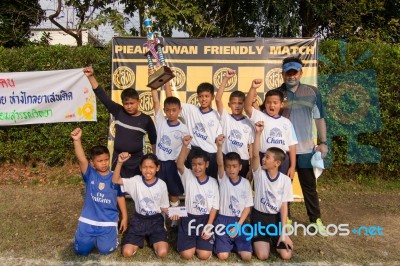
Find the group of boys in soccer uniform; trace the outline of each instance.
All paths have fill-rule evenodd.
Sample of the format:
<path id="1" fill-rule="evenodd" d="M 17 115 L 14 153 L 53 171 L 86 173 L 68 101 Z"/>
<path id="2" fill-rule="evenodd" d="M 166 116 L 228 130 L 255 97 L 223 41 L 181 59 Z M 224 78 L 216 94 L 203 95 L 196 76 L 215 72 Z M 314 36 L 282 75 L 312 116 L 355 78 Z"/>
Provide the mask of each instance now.
<path id="1" fill-rule="evenodd" d="M 231 252 L 237 252 L 243 260 L 251 260 L 253 252 L 259 260 L 268 259 L 271 250 L 275 250 L 285 261 L 293 256 L 293 242 L 286 233 L 254 232 L 249 236 L 249 226 L 260 224 L 266 227 L 272 224 L 278 229 L 287 225 L 289 211 L 288 202 L 293 201 L 291 181 L 296 170 L 296 146 L 298 142 L 293 125 L 289 119 L 280 115 L 284 104 L 284 94 L 279 90 L 269 90 L 261 107 L 254 105 L 258 89 L 262 83 L 261 79 L 254 79 L 247 95 L 240 91 L 232 92 L 229 98 L 230 114 L 225 110 L 221 100 L 227 83 L 236 75 L 235 71 L 228 69 L 219 89 L 214 97 L 214 85 L 202 82 L 197 89 L 199 106 L 183 103 L 172 95 L 170 84 L 165 85 L 166 97 L 162 111 L 157 90 L 152 90 L 156 127 L 138 109 L 140 101 L 133 89 L 121 95 L 122 107 L 108 99 L 93 76 L 93 68 L 83 69 L 97 96 L 115 117 L 117 126 L 115 139 L 118 144 L 114 151 L 112 166 L 113 173 L 96 162 L 98 156 L 103 156 L 104 163 L 109 163 L 109 154 L 93 154 L 87 162 L 80 144 L 81 129 L 77 129 L 71 133 L 87 190 L 84 207 L 75 237 L 75 251 L 81 255 L 86 255 L 96 246 L 103 255 L 112 252 L 118 246 L 117 235 L 118 208 L 120 212 L 120 230 L 124 232 L 122 240 L 122 254 L 126 257 L 133 256 L 144 244 L 144 238 L 159 257 L 167 256 L 169 247 L 165 223 L 169 207 L 178 207 L 180 203 L 179 197 L 184 195 L 187 217 L 170 216 L 172 226 L 178 228 L 177 249 L 183 259 L 191 259 L 194 255 L 203 260 L 210 258 L 214 252 L 220 260 L 226 260 Z M 155 154 L 142 155 L 138 141 L 147 132 Z M 122 192 L 128 193 L 134 201 L 135 212 L 128 226 L 126 206 Z M 99 205 L 97 215 L 91 215 L 87 202 Z M 132 145 L 116 139 L 127 139 L 130 134 L 137 142 Z M 108 238 L 112 235 L 113 242 L 104 249 L 101 244 Z M 254 198 L 251 185 L 249 179 L 254 180 Z M 218 110 L 211 107 L 214 99 Z M 109 211 L 110 215 L 101 214 L 102 210 Z M 113 228 L 105 236 L 103 230 Z M 106 200 L 107 196 L 118 200 Z M 105 194 L 105 186 L 110 194 Z"/>

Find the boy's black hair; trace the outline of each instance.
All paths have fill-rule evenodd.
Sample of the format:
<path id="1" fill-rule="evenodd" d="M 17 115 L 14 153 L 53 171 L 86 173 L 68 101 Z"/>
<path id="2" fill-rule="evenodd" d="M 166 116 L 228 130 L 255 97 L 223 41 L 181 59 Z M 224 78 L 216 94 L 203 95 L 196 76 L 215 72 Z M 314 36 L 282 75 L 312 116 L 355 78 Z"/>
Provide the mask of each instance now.
<path id="1" fill-rule="evenodd" d="M 242 161 L 240 155 L 238 153 L 234 152 L 228 152 L 224 157 L 224 162 L 229 161 L 238 161 L 239 165 L 242 165 Z"/>
<path id="2" fill-rule="evenodd" d="M 159 166 L 159 162 L 157 157 L 156 155 L 152 153 L 150 153 L 143 155 L 143 156 L 140 162 L 140 165 L 142 165 L 142 164 L 145 160 L 149 160 L 153 161 L 156 166 Z"/>
<path id="3" fill-rule="evenodd" d="M 273 90 L 269 90 L 265 95 L 265 99 L 264 102 L 267 98 L 268 97 L 273 96 L 277 96 L 279 97 L 281 102 L 285 101 L 284 100 L 284 96 L 283 92 L 277 89 L 271 89 Z"/>
<path id="4" fill-rule="evenodd" d="M 167 97 L 164 101 L 164 106 L 169 105 L 177 105 L 180 109 L 181 105 L 181 102 L 180 102 L 179 98 L 172 96 Z"/>
<path id="5" fill-rule="evenodd" d="M 231 93 L 229 99 L 230 102 L 232 99 L 232 98 L 236 98 L 235 97 L 239 98 L 244 101 L 246 96 L 245 95 L 242 91 L 235 91 Z"/>
<path id="6" fill-rule="evenodd" d="M 191 160 L 195 159 L 200 158 L 204 159 L 205 162 L 208 162 L 209 161 L 208 156 L 206 152 L 200 149 L 196 149 L 195 151 L 194 149 L 191 155 Z"/>
<path id="7" fill-rule="evenodd" d="M 198 85 L 197 90 L 197 94 L 199 94 L 203 92 L 210 92 L 213 96 L 214 94 L 214 86 L 212 84 L 205 82 L 206 83 L 202 83 Z"/>
<path id="8" fill-rule="evenodd" d="M 287 63 L 291 62 L 295 62 L 299 63 L 303 66 L 304 66 L 302 60 L 298 57 L 294 57 L 295 56 L 291 57 L 288 57 L 284 59 L 283 58 L 282 66 Z"/>
<path id="9" fill-rule="evenodd" d="M 268 148 L 266 152 L 270 152 L 274 154 L 274 158 L 275 160 L 279 160 L 281 162 L 281 166 L 284 163 L 285 159 L 285 154 L 283 150 L 279 148 L 275 147 L 272 147 Z"/>
<path id="10" fill-rule="evenodd" d="M 110 155 L 110 153 L 107 147 L 100 145 L 92 147 L 89 151 L 89 159 L 92 160 L 97 156 L 104 154 Z"/>
<path id="11" fill-rule="evenodd" d="M 283 94 L 280 90 L 276 89 L 271 89 L 273 90 L 269 90 L 265 95 L 263 103 L 259 106 L 259 107 L 261 111 L 265 111 L 265 106 L 267 99 L 267 97 L 273 96 L 277 96 L 279 97 L 281 102 L 285 101 L 284 100 L 284 96 Z"/>
<path id="12" fill-rule="evenodd" d="M 122 102 L 128 99 L 132 99 L 137 100 L 139 99 L 139 95 L 137 91 L 135 89 L 131 88 L 126 88 L 128 89 L 124 89 L 121 94 L 121 100 Z"/>

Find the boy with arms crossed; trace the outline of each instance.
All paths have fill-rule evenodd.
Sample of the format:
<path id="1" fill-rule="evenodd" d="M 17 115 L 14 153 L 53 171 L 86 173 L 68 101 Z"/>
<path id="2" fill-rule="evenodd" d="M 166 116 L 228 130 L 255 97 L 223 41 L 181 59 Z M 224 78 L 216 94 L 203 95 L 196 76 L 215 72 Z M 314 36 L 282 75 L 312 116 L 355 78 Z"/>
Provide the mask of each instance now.
<path id="1" fill-rule="evenodd" d="M 293 194 L 292 190 L 291 179 L 278 171 L 279 166 L 283 163 L 285 155 L 281 149 L 274 147 L 268 149 L 262 161 L 262 165 L 260 165 L 259 150 L 261 145 L 260 141 L 264 127 L 264 122 L 260 121 L 256 123 L 256 130 L 255 141 L 253 145 L 253 152 L 251 166 L 253 173 L 255 188 L 254 207 L 250 217 L 252 225 L 260 223 L 264 226 L 275 225 L 275 234 L 269 236 L 268 232 L 272 229 L 266 231 L 264 236 L 260 235 L 254 236 L 252 240 L 255 253 L 258 259 L 263 260 L 268 259 L 271 247 L 276 249 L 281 258 L 287 260 L 291 258 L 293 254 L 293 243 L 289 236 L 285 234 L 278 236 L 279 231 L 279 221 L 283 229 L 286 224 L 288 210 L 287 203 L 293 200 Z"/>
<path id="2" fill-rule="evenodd" d="M 217 180 L 209 177 L 206 173 L 206 169 L 209 164 L 207 154 L 201 150 L 194 151 L 191 161 L 191 170 L 185 167 L 185 161 L 189 152 L 188 146 L 193 138 L 189 134 L 183 138 L 183 144 L 179 155 L 177 159 L 177 166 L 185 191 L 185 205 L 188 213 L 188 217 L 182 217 L 178 228 L 177 249 L 180 253 L 181 257 L 185 259 L 191 259 L 196 252 L 199 259 L 206 260 L 211 257 L 213 248 L 214 240 L 212 234 L 211 229 L 219 208 L 219 194 Z M 200 235 L 197 235 L 198 231 Z"/>
<path id="3" fill-rule="evenodd" d="M 222 132 L 227 138 L 224 142 L 222 148 L 223 155 L 225 155 L 229 152 L 235 152 L 239 154 L 242 161 L 241 164 L 240 176 L 245 177 L 249 174 L 249 162 L 251 151 L 251 147 L 254 140 L 254 127 L 252 122 L 247 117 L 243 115 L 244 103 L 246 98 L 244 93 L 240 91 L 235 91 L 230 94 L 228 106 L 231 108 L 231 114 L 228 114 L 224 109 L 222 101 L 222 98 L 227 82 L 236 75 L 235 70 L 228 69 L 222 81 L 215 98 L 217 109 L 221 117 Z"/>
<path id="4" fill-rule="evenodd" d="M 227 226 L 231 224 L 237 224 L 242 226 L 250 212 L 250 209 L 253 205 L 253 201 L 252 192 L 249 181 L 238 174 L 242 167 L 241 163 L 242 161 L 239 155 L 235 152 L 228 152 L 223 159 L 222 148 L 225 138 L 224 134 L 217 137 L 217 153 L 218 175 L 220 198 L 220 208 L 219 213 L 215 221 L 216 226 L 220 224 Z M 233 228 L 231 230 L 232 236 L 226 233 L 222 235 L 215 234 L 215 242 L 214 251 L 217 255 L 219 259 L 224 260 L 228 258 L 231 251 L 237 252 L 243 260 L 247 261 L 251 260 L 252 252 L 251 241 L 246 239 L 247 236 L 233 231 L 239 229 Z"/>
<path id="5" fill-rule="evenodd" d="M 86 186 L 84 206 L 81 214 L 79 218 L 79 223 L 75 234 L 74 245 L 74 250 L 78 255 L 87 256 L 96 247 L 100 253 L 105 255 L 110 253 L 116 249 L 118 245 L 118 216 L 117 201 L 121 214 L 121 218 L 120 229 L 123 233 L 127 228 L 127 212 L 125 198 L 119 186 L 112 183 L 112 173 L 109 169 L 109 163 L 110 155 L 108 149 L 103 146 L 95 146 L 90 151 L 90 164 L 86 157 L 81 142 L 82 130 L 78 127 L 70 133 L 73 140 L 75 153 L 79 163 L 80 171 Z"/>

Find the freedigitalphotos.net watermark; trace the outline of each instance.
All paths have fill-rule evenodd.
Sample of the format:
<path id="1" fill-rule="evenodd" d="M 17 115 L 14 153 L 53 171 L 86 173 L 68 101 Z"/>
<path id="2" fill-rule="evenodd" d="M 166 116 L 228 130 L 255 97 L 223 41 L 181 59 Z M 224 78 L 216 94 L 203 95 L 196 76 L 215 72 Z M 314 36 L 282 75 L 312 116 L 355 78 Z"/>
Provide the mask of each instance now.
<path id="1" fill-rule="evenodd" d="M 332 142 L 335 137 L 345 137 L 347 142 L 347 152 L 346 160 L 348 164 L 361 163 L 379 163 L 381 160 L 381 151 L 375 146 L 359 141 L 359 135 L 368 134 L 381 131 L 382 125 L 378 88 L 377 75 L 375 69 L 362 69 L 360 64 L 373 57 L 372 51 L 368 49 L 361 54 L 356 60 L 350 63 L 347 59 L 348 49 L 348 44 L 344 41 L 339 41 L 338 44 L 340 62 L 335 63 L 322 53 L 318 53 L 318 60 L 327 66 L 327 70 L 332 73 L 326 74 L 318 75 L 318 88 L 321 94 L 323 103 L 326 109 L 327 135 L 328 144 L 332 151 Z M 332 166 L 333 158 L 333 153 L 329 153 L 324 159 L 325 167 L 328 168 Z"/>
<path id="2" fill-rule="evenodd" d="M 211 236 L 215 234 L 221 236 L 226 234 L 230 236 L 238 236 L 245 235 L 247 241 L 258 235 L 265 236 L 267 235 L 272 236 L 296 236 L 300 235 L 307 236 L 314 236 L 318 234 L 322 234 L 328 236 L 348 236 L 352 234 L 359 236 L 383 236 L 383 227 L 378 225 L 353 227 L 352 229 L 349 224 L 329 224 L 325 226 L 325 230 L 321 232 L 316 224 L 312 223 L 307 226 L 303 224 L 295 222 L 292 224 L 285 224 L 283 227 L 280 221 L 278 225 L 272 224 L 265 226 L 259 222 L 255 224 L 244 224 L 242 225 L 236 222 L 235 223 L 226 225 L 222 224 L 213 225 L 209 224 L 203 225 L 205 224 L 192 225 L 197 221 L 193 218 L 188 224 L 188 232 L 189 236 L 193 235 L 200 236 L 203 232 L 207 235 Z"/>

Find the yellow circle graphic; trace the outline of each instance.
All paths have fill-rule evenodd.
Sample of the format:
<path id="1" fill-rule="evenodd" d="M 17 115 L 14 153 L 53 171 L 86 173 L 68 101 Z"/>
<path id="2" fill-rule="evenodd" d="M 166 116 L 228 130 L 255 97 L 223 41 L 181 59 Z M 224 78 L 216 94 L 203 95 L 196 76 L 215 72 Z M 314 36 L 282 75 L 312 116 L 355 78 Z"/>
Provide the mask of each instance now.
<path id="1" fill-rule="evenodd" d="M 225 76 L 226 72 L 229 68 L 220 68 L 214 73 L 213 80 L 214 84 L 218 89 L 220 85 L 221 85 L 222 81 Z M 224 91 L 229 91 L 233 89 L 236 86 L 237 82 L 237 75 L 236 75 L 229 79 L 229 80 Z"/>
<path id="2" fill-rule="evenodd" d="M 258 95 L 257 94 L 256 101 L 258 106 L 262 105 L 263 101 L 261 97 Z"/>
<path id="3" fill-rule="evenodd" d="M 200 105 L 198 101 L 197 93 L 194 93 L 188 98 L 187 103 L 192 104 L 197 106 L 201 106 Z"/>
<path id="4" fill-rule="evenodd" d="M 268 89 L 274 89 L 279 87 L 283 83 L 282 70 L 281 68 L 273 68 L 266 74 L 265 81 L 266 85 Z"/>
<path id="5" fill-rule="evenodd" d="M 186 82 L 186 76 L 183 70 L 177 67 L 171 67 L 171 69 L 173 73 L 175 76 L 173 79 L 173 81 L 177 90 L 181 89 L 184 85 Z"/>
<path id="6" fill-rule="evenodd" d="M 139 95 L 140 103 L 139 110 L 148 115 L 152 114 L 153 112 L 153 99 L 151 93 L 152 92 L 146 91 L 148 92 L 143 92 Z"/>
<path id="7" fill-rule="evenodd" d="M 328 106 L 329 114 L 337 121 L 343 124 L 354 124 L 362 120 L 368 113 L 370 105 L 370 99 L 369 95 L 361 85 L 353 82 L 341 82 L 334 86 L 332 93 L 329 94 L 328 101 Z M 359 104 L 358 108 L 354 111 L 348 112 L 342 109 L 344 107 L 340 103 L 342 95 L 343 96 L 349 94 L 352 98 L 353 101 Z"/>
<path id="8" fill-rule="evenodd" d="M 119 89 L 123 89 L 130 88 L 133 84 L 135 81 L 135 75 L 133 71 L 133 70 L 128 67 L 124 66 L 119 66 L 114 72 L 112 77 L 114 85 Z"/>

